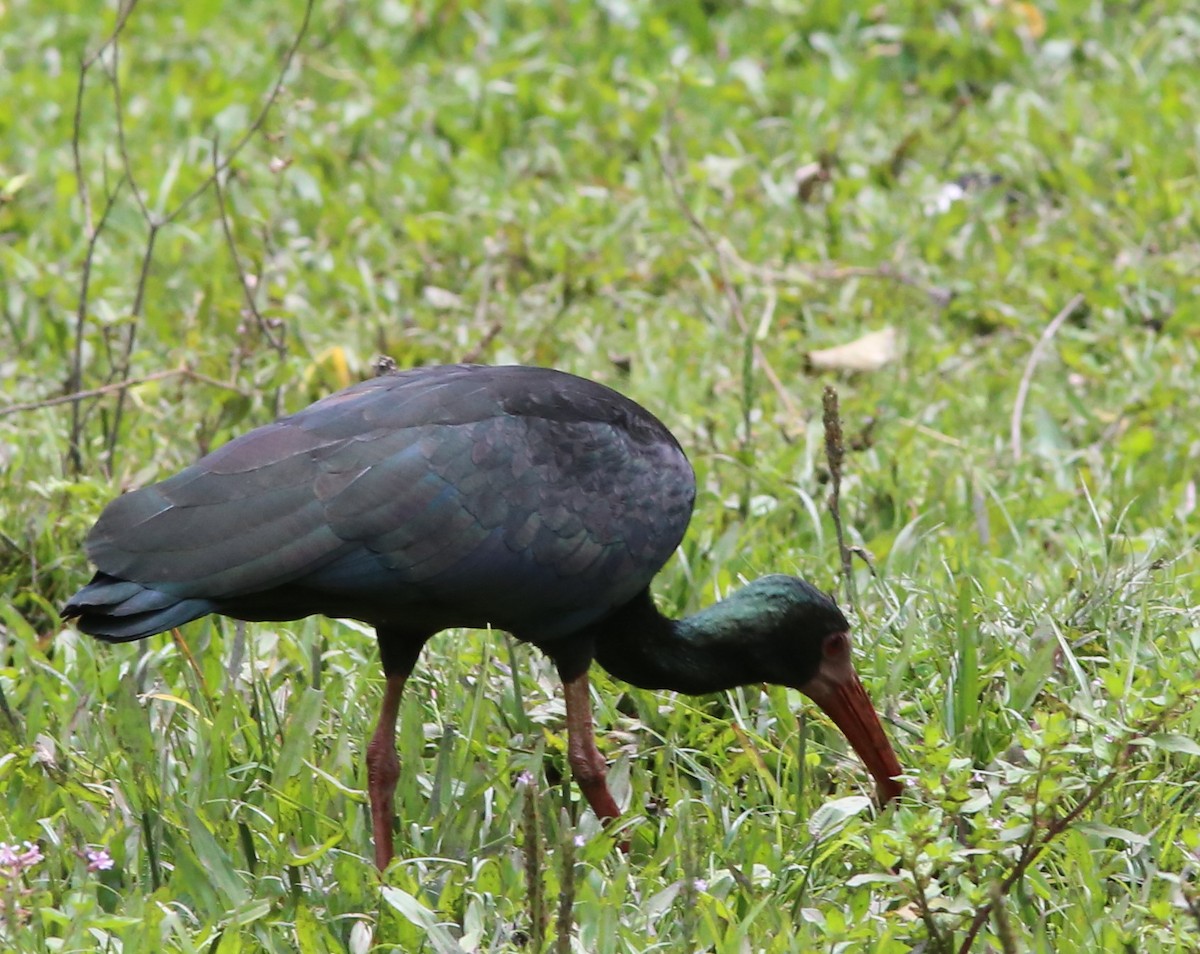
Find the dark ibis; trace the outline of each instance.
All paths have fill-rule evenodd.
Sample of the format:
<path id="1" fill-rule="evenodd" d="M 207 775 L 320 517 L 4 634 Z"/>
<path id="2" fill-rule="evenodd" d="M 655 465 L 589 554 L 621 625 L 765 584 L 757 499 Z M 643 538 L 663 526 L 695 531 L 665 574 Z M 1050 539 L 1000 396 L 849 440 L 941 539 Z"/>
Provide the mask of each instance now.
<path id="1" fill-rule="evenodd" d="M 531 367 L 443 366 L 408 370 L 359 383 L 231 441 L 174 476 L 109 502 L 87 539 L 87 551 L 98 572 L 63 608 L 81 630 L 112 643 L 142 639 L 213 613 L 248 621 L 286 621 L 317 614 L 360 620 L 374 627 L 386 680 L 380 718 L 365 750 L 376 862 L 383 869 L 393 856 L 393 794 L 399 774 L 395 729 L 401 693 L 425 642 L 441 629 L 494 627 L 536 646 L 553 659 L 565 687 L 569 765 L 582 793 L 602 821 L 617 818 L 620 811 L 606 784 L 606 763 L 595 744 L 587 673 L 593 659 L 615 677 L 643 688 L 701 694 L 762 682 L 792 687 L 810 696 L 839 727 L 874 777 L 882 803 L 901 793 L 901 768 L 852 665 L 847 620 L 830 597 L 794 575 L 766 575 L 693 616 L 675 621 L 658 612 L 648 585 L 683 539 L 696 497 L 693 470 L 673 434 L 647 410 L 606 386 L 559 371 Z"/>

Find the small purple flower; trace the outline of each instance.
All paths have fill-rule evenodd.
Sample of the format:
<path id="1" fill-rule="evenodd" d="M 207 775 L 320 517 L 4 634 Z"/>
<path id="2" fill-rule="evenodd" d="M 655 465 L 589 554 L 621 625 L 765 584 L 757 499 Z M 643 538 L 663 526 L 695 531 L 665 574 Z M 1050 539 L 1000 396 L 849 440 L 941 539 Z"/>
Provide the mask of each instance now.
<path id="1" fill-rule="evenodd" d="M 693 881 L 693 886 L 696 891 L 702 893 L 707 891 L 708 887 L 708 883 L 705 879 L 699 878 L 695 878 Z"/>
<path id="2" fill-rule="evenodd" d="M 586 844 L 586 840 L 585 836 L 581 834 L 574 835 L 574 844 L 576 848 L 583 848 Z"/>
<path id="3" fill-rule="evenodd" d="M 9 879 L 14 879 L 27 869 L 41 862 L 44 858 L 39 846 L 29 841 L 25 841 L 22 848 L 15 844 L 0 843 L 0 874 Z"/>
<path id="4" fill-rule="evenodd" d="M 520 773 L 517 779 L 517 784 L 527 787 L 534 787 L 535 781 L 533 774 L 530 771 L 526 770 Z"/>
<path id="5" fill-rule="evenodd" d="M 84 856 L 88 863 L 87 868 L 88 872 L 93 872 L 109 870 L 114 867 L 114 861 L 105 848 L 101 848 L 98 850 L 90 850 L 86 851 Z"/>

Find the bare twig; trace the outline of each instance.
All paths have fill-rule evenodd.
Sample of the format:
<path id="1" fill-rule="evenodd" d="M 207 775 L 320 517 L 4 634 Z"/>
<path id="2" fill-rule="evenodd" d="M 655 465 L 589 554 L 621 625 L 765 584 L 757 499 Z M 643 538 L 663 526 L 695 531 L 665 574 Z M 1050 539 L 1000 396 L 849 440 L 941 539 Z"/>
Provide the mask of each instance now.
<path id="1" fill-rule="evenodd" d="M 117 357 L 110 356 L 111 372 L 109 383 L 117 394 L 116 407 L 106 440 L 107 459 L 111 461 L 119 438 L 126 391 L 139 329 L 138 320 L 144 308 L 148 279 L 160 230 L 178 218 L 189 205 L 212 185 L 216 186 L 227 238 L 234 249 L 218 179 L 245 145 L 260 132 L 282 89 L 291 66 L 310 25 L 315 0 L 306 2 L 300 25 L 285 52 L 280 70 L 257 115 L 223 159 L 214 158 L 214 171 L 167 214 L 154 214 L 136 179 L 126 131 L 119 62 L 121 36 L 138 1 L 128 0 L 120 6 L 113 30 L 98 47 L 81 61 L 73 121 L 72 154 L 78 194 L 83 207 L 86 247 L 81 273 L 71 371 L 66 385 L 67 399 L 73 402 L 70 447 L 70 464 L 76 474 L 82 469 L 80 449 L 83 421 L 80 395 L 90 393 L 81 391 L 83 346 L 88 317 L 89 285 L 97 242 L 123 183 L 128 182 L 148 231 L 141 258 L 136 289 L 130 311 L 131 321 Z M 118 149 L 124 174 L 109 193 L 99 222 L 95 220 L 82 154 L 83 105 L 89 70 L 111 50 L 111 61 L 106 66 L 112 89 L 117 131 Z M 252 308 L 268 340 L 282 354 L 283 342 L 272 334 L 251 301 Z M 234 257 L 246 292 L 245 276 L 235 252 Z"/>
<path id="2" fill-rule="evenodd" d="M 124 168 L 125 174 L 143 218 L 152 228 L 156 228 L 155 220 L 149 210 L 136 180 L 128 147 L 125 126 L 123 95 L 121 90 L 119 65 L 120 49 L 119 39 L 115 36 L 112 41 L 112 60 L 108 70 L 113 95 L 114 113 L 118 142 L 118 150 Z"/>
<path id="3" fill-rule="evenodd" d="M 993 913 L 996 926 L 996 934 L 1000 941 L 1004 954 L 1018 954 L 1018 948 L 1013 930 L 1003 903 L 1003 896 L 1000 892 L 999 886 L 993 883 L 992 888 L 992 895 Z"/>
<path id="4" fill-rule="evenodd" d="M 114 207 L 124 180 L 120 180 L 107 197 L 99 219 L 92 224 L 90 206 L 85 198 L 87 239 L 84 255 L 81 265 L 79 294 L 77 303 L 71 367 L 65 387 L 68 393 L 78 392 L 82 382 L 82 367 L 83 345 L 88 314 L 91 273 L 97 244 L 109 215 Z M 81 440 L 83 421 L 79 404 L 75 403 L 72 410 L 72 422 L 69 443 L 69 455 L 73 474 L 78 475 L 82 469 Z"/>
<path id="5" fill-rule="evenodd" d="M 64 388 L 67 393 L 78 391 L 82 384 L 82 359 L 84 336 L 88 315 L 91 272 L 98 240 L 123 184 L 124 177 L 106 194 L 105 203 L 99 219 L 95 218 L 82 156 L 82 125 L 83 105 L 89 71 L 117 41 L 127 24 L 138 0 L 129 0 L 118 8 L 117 19 L 111 32 L 92 53 L 81 58 L 73 114 L 71 148 L 77 193 L 82 207 L 84 222 L 85 250 L 81 266 L 80 285 L 75 324 L 71 368 Z M 78 474 L 82 470 L 81 440 L 83 421 L 81 407 L 77 403 L 73 406 L 69 448 L 69 461 L 73 473 Z"/>
<path id="6" fill-rule="evenodd" d="M 496 318 L 488 327 L 478 342 L 467 352 L 461 357 L 461 363 L 470 364 L 478 362 L 483 356 L 504 327 L 502 320 Z"/>
<path id="7" fill-rule="evenodd" d="M 229 252 L 235 266 L 248 310 L 253 315 L 260 332 L 281 358 L 286 356 L 285 332 L 276 338 L 268 322 L 261 313 L 257 305 L 253 285 L 242 264 L 236 245 L 222 187 L 220 183 L 220 164 L 217 140 L 214 136 L 212 143 L 212 155 L 213 167 L 212 182 L 218 208 L 219 217 Z"/>
<path id="8" fill-rule="evenodd" d="M 73 118 L 72 157 L 77 185 L 77 191 L 83 207 L 85 222 L 85 231 L 90 237 L 94 232 L 90 195 L 83 167 L 81 148 L 82 128 L 82 111 L 84 94 L 86 89 L 88 72 L 116 40 L 124 29 L 138 0 L 131 0 L 118 10 L 117 21 L 112 31 L 90 56 L 86 56 L 81 59 Z"/>
<path id="9" fill-rule="evenodd" d="M 150 221 L 145 248 L 142 254 L 134 300 L 130 310 L 131 323 L 127 332 L 119 365 L 113 369 L 118 380 L 128 379 L 132 364 L 132 357 L 137 337 L 139 319 L 143 309 L 146 284 L 153 257 L 156 240 L 160 226 Z M 115 452 L 124 408 L 125 390 L 119 391 L 113 419 L 106 444 L 106 456 L 110 464 Z"/>
<path id="10" fill-rule="evenodd" d="M 920 873 L 920 869 L 915 858 L 905 861 L 906 868 L 912 872 L 915 886 L 917 890 L 915 897 L 919 913 L 927 931 L 931 948 L 937 954 L 948 954 L 951 949 L 949 940 L 943 935 L 929 904 L 928 892 L 929 882 L 927 878 Z"/>
<path id="11" fill-rule="evenodd" d="M 1050 341 L 1062 325 L 1085 302 L 1085 296 L 1078 292 L 1046 326 L 1031 352 L 1019 385 L 1011 419 L 1010 442 L 1014 461 L 1019 462 L 1022 455 L 1021 421 L 1034 371 Z"/>
<path id="12" fill-rule="evenodd" d="M 993 893 L 993 899 L 977 909 L 969 927 L 966 937 L 960 946 L 958 954 L 967 954 L 980 930 L 989 918 L 996 903 L 995 897 L 1003 898 L 1050 845 L 1055 840 L 1078 820 L 1085 810 L 1112 786 L 1123 769 L 1127 757 L 1125 745 L 1117 764 L 1095 785 L 1089 790 L 1076 806 L 1062 816 L 1046 823 L 1044 835 L 1039 839 L 1030 839 L 1023 847 L 1016 863 Z"/>
<path id="13" fill-rule="evenodd" d="M 664 152 L 656 144 L 655 154 L 669 188 L 681 212 L 713 255 L 726 299 L 743 335 L 752 335 L 751 329 L 727 266 L 726 258 L 721 245 L 706 226 L 702 223 L 690 206 Z M 775 390 L 790 419 L 795 420 L 800 417 L 797 406 L 785 388 L 759 345 L 756 341 L 753 345 L 754 361 Z"/>
<path id="14" fill-rule="evenodd" d="M 120 37 L 114 36 L 111 42 L 112 55 L 108 70 L 112 91 L 119 152 L 124 170 L 124 178 L 129 184 L 148 229 L 146 243 L 142 252 L 138 281 L 130 311 L 130 321 L 120 358 L 112 364 L 110 379 L 126 380 L 129 376 L 139 328 L 138 322 L 143 310 L 147 282 L 157 237 L 161 224 L 150 213 L 136 179 L 128 150 L 123 107 L 123 96 L 120 83 Z M 124 409 L 125 391 L 119 391 L 111 425 L 108 429 L 105 457 L 110 466 L 116 449 Z"/>
<path id="15" fill-rule="evenodd" d="M 258 132 L 264 124 L 281 91 L 292 62 L 309 28 L 315 0 L 307 0 L 300 25 L 291 43 L 285 52 L 278 76 L 256 117 L 230 149 L 210 176 L 182 200 L 176 208 L 163 217 L 163 225 L 172 222 L 215 181 L 216 177 L 229 168 L 239 153 Z"/>
<path id="16" fill-rule="evenodd" d="M 827 501 L 835 527 L 842 567 L 845 595 L 848 605 L 855 607 L 857 602 L 852 569 L 851 550 L 846 544 L 840 509 L 840 490 L 844 457 L 844 444 L 840 419 L 837 390 L 832 386 L 826 385 L 823 392 L 823 414 L 825 437 L 825 448 L 831 475 L 831 491 Z"/>
<path id="17" fill-rule="evenodd" d="M 1109 769 L 1103 777 L 1091 787 L 1069 811 L 1041 823 L 1041 834 L 1039 838 L 1035 798 L 1034 812 L 1030 822 L 1030 835 L 1023 844 L 1017 859 L 1008 873 L 993 890 L 992 899 L 976 910 L 963 941 L 958 950 L 958 954 L 968 954 L 979 932 L 986 923 L 997 905 L 1023 877 L 1053 842 L 1074 825 L 1126 771 L 1137 740 L 1149 737 L 1160 731 L 1166 723 L 1181 711 L 1191 711 L 1195 701 L 1195 693 L 1185 693 L 1147 722 L 1128 735 L 1118 747 L 1109 764 Z M 1040 768 L 1038 783 L 1040 787 Z"/>
<path id="18" fill-rule="evenodd" d="M 174 377 L 183 377 L 215 387 L 235 392 L 243 396 L 249 396 L 244 390 L 229 382 L 225 382 L 187 368 L 177 368 L 156 372 L 143 377 L 127 379 L 91 389 L 83 390 L 42 400 L 0 407 L 0 417 L 72 403 L 76 404 L 87 399 L 113 393 L 118 393 L 140 385 Z"/>
<path id="19" fill-rule="evenodd" d="M 954 297 L 951 290 L 928 283 L 889 264 L 874 266 L 824 265 L 809 265 L 797 264 L 782 268 L 774 268 L 750 262 L 742 258 L 727 239 L 722 239 L 723 252 L 738 269 L 761 280 L 770 282 L 797 285 L 811 284 L 815 282 L 838 282 L 856 278 L 865 278 L 894 282 L 922 291 L 937 307 L 946 307 Z"/>

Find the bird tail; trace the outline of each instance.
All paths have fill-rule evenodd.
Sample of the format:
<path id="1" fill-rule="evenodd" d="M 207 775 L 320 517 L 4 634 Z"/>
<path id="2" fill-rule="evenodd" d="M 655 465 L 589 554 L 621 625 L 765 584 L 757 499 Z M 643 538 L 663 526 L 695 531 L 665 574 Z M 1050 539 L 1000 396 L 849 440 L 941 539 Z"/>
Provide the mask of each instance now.
<path id="1" fill-rule="evenodd" d="M 160 633 L 213 612 L 213 603 L 202 599 L 181 599 L 158 589 L 98 572 L 90 582 L 70 599 L 62 611 L 63 618 L 77 618 L 77 626 L 82 631 L 109 642 L 128 642 Z"/>

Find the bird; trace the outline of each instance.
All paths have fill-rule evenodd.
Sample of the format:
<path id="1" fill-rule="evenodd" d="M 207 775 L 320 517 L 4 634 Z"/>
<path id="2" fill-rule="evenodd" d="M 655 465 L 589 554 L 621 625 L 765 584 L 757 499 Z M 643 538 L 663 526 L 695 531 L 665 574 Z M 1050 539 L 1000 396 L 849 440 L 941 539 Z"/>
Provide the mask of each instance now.
<path id="1" fill-rule="evenodd" d="M 365 750 L 375 863 L 382 871 L 393 857 L 393 795 L 400 773 L 395 734 L 401 695 L 426 641 L 445 629 L 492 627 L 539 648 L 555 664 L 564 689 L 570 771 L 595 815 L 605 824 L 620 817 L 595 740 L 588 673 L 592 662 L 635 687 L 700 695 L 763 682 L 797 688 L 828 714 L 874 777 L 881 805 L 901 794 L 903 771 L 853 666 L 848 621 L 831 597 L 795 575 L 773 574 L 756 579 L 694 615 L 672 620 L 656 607 L 649 584 L 679 546 L 691 519 L 696 493 L 695 474 L 680 444 L 661 421 L 638 403 L 600 383 L 554 369 L 523 366 L 448 365 L 405 369 L 365 380 L 231 440 L 172 477 L 116 497 L 105 507 L 85 541 L 96 574 L 61 610 L 81 631 L 114 644 L 153 636 L 210 614 L 246 621 L 288 621 L 315 615 L 358 620 L 374 628 L 385 680 L 379 718 Z"/>

